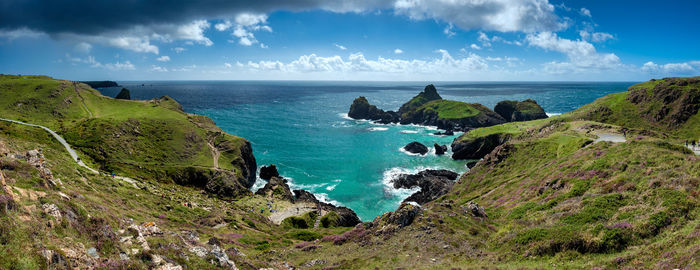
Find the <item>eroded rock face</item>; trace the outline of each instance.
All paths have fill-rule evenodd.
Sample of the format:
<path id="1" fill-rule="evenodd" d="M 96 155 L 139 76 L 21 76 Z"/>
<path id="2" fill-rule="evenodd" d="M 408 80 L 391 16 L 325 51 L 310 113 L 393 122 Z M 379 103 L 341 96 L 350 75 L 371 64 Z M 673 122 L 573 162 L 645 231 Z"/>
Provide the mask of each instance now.
<path id="1" fill-rule="evenodd" d="M 543 108 L 538 105 L 536 101 L 531 99 L 528 99 L 521 102 L 517 101 L 507 100 L 499 102 L 494 108 L 494 111 L 504 118 L 505 120 L 510 122 L 519 121 L 527 121 L 539 119 L 548 118 Z"/>
<path id="2" fill-rule="evenodd" d="M 456 160 L 469 159 L 480 159 L 492 151 L 497 147 L 508 141 L 512 137 L 508 134 L 499 133 L 473 138 L 469 137 L 467 132 L 454 140 L 451 146 L 452 150 L 452 158 Z"/>
<path id="3" fill-rule="evenodd" d="M 663 126 L 676 127 L 683 124 L 691 117 L 697 114 L 700 109 L 700 78 L 694 77 L 692 78 L 665 78 L 661 81 L 650 91 L 645 88 L 630 89 L 627 99 L 629 101 L 637 106 L 643 117 L 652 122 L 657 123 Z"/>
<path id="4" fill-rule="evenodd" d="M 411 195 L 403 201 L 406 202 L 414 202 L 422 204 L 432 201 L 445 194 L 451 189 L 454 184 L 454 180 L 460 175 L 454 172 L 446 170 L 425 170 L 416 174 L 410 175 L 407 174 L 401 175 L 393 181 L 394 188 L 404 188 L 408 189 L 420 186 L 421 190 Z"/>
<path id="5" fill-rule="evenodd" d="M 355 99 L 352 104 L 348 113 L 348 116 L 354 119 L 361 119 L 378 121 L 380 123 L 386 124 L 391 123 L 395 123 L 399 122 L 400 118 L 398 113 L 391 111 L 384 111 L 380 109 L 373 105 L 370 105 L 369 101 L 363 96 L 362 96 Z"/>
<path id="6" fill-rule="evenodd" d="M 416 141 L 412 142 L 403 147 L 404 150 L 411 153 L 417 154 L 424 155 L 428 152 L 428 148 L 424 145 L 418 142 L 414 142 Z"/>
<path id="7" fill-rule="evenodd" d="M 269 180 L 273 177 L 279 177 L 279 174 L 275 165 L 273 164 L 272 164 L 268 166 L 262 166 L 260 170 L 260 178 L 265 180 Z"/>
<path id="8" fill-rule="evenodd" d="M 308 202 L 316 204 L 320 206 L 323 211 L 328 212 L 334 211 L 338 216 L 338 218 L 335 224 L 336 226 L 347 227 L 355 226 L 357 224 L 361 223 L 361 221 L 354 211 L 349 208 L 335 205 L 319 201 L 313 194 L 307 191 L 303 190 L 294 190 L 295 202 Z"/>
<path id="9" fill-rule="evenodd" d="M 412 224 L 416 217 L 422 212 L 422 208 L 417 204 L 403 202 L 396 211 L 392 212 L 388 212 L 381 216 L 376 218 L 372 223 L 372 227 L 380 228 L 384 225 L 394 225 L 398 227 L 398 228 L 402 228 L 411 224 Z"/>

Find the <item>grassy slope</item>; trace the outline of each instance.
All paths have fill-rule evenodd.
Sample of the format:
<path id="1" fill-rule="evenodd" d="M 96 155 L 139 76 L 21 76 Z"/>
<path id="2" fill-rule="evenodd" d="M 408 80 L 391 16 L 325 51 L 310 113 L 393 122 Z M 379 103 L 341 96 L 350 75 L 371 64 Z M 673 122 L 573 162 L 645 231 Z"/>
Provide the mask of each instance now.
<path id="1" fill-rule="evenodd" d="M 689 118 L 688 122 L 673 129 L 656 126 L 639 116 L 640 111 L 626 100 L 626 92 L 607 96 L 566 115 L 534 121 L 511 123 L 472 130 L 466 135 L 473 137 L 499 133 L 513 135 L 499 164 L 484 162 L 462 177 L 449 194 L 429 204 L 415 223 L 392 234 L 370 231 L 364 236 L 342 245 L 327 244 L 312 255 L 297 251 L 289 253 L 305 262 L 314 257 L 332 258 L 327 264 L 344 267 L 385 268 L 389 267 L 436 268 L 495 266 L 502 268 L 590 268 L 594 267 L 613 268 L 697 268 L 700 237 L 699 203 L 700 159 L 682 146 L 674 139 L 698 128 L 696 115 Z M 632 131 L 627 133 L 628 143 L 599 142 L 592 143 L 596 133 L 621 133 L 623 127 L 576 119 L 596 119 L 587 113 L 601 106 L 611 107 L 613 113 L 606 116 L 606 123 L 619 123 Z M 476 202 L 485 208 L 489 217 L 485 219 L 473 218 L 462 208 L 470 201 Z M 653 83 L 645 83 L 634 87 L 647 87 Z"/>
<path id="2" fill-rule="evenodd" d="M 439 118 L 448 119 L 458 119 L 476 116 L 481 112 L 475 107 L 468 103 L 458 101 L 444 100 L 434 100 L 420 106 L 415 111 L 422 111 L 426 114 L 431 114 L 435 111 L 437 113 Z"/>
<path id="3" fill-rule="evenodd" d="M 273 263 L 276 257 L 270 255 L 270 250 L 289 248 L 301 241 L 344 232 L 347 228 L 322 228 L 311 230 L 304 230 L 272 225 L 265 217 L 271 213 L 248 210 L 263 208 L 269 199 L 253 196 L 233 201 L 224 201 L 208 196 L 197 189 L 155 182 L 138 183 L 145 187 L 137 190 L 129 184 L 107 177 L 94 175 L 75 165 L 61 145 L 43 130 L 4 122 L 0 122 L 0 166 L 10 186 L 33 191 L 46 193 L 45 197 L 38 198 L 20 197 L 16 207 L 6 212 L 0 209 L 0 269 L 45 269 L 45 260 L 41 255 L 42 250 L 47 249 L 59 251 L 64 248 L 80 250 L 77 246 L 96 247 L 105 267 L 120 269 L 145 269 L 151 266 L 150 254 L 162 255 L 178 264 L 191 269 L 214 269 L 208 258 L 199 258 L 183 246 L 184 231 L 196 231 L 200 239 L 199 245 L 204 245 L 212 237 L 220 238 L 223 249 L 235 247 L 247 256 L 230 256 L 240 269 L 280 266 Z M 162 236 L 146 237 L 153 250 L 145 252 L 135 241 L 132 245 L 120 242 L 119 238 L 130 234 L 119 234 L 118 230 L 125 229 L 123 218 L 131 218 L 138 224 L 153 222 L 165 232 Z M 46 157 L 47 166 L 55 177 L 62 180 L 63 186 L 47 188 L 36 170 L 24 161 L 6 157 L 1 152 L 22 154 L 36 148 L 40 148 Z M 41 204 L 56 204 L 65 217 L 59 220 L 42 213 Z M 119 253 L 129 251 L 134 248 L 139 249 L 139 254 L 131 255 L 129 261 L 120 260 Z M 105 237 L 105 225 L 109 226 L 108 232 L 118 235 L 114 237 Z M 67 210 L 76 214 L 76 220 L 67 219 Z M 284 207 L 285 202 L 273 200 L 275 207 Z M 186 201 L 198 206 L 193 208 L 183 207 Z M 72 199 L 66 200 L 59 196 L 60 191 Z M 219 228 L 213 228 L 218 224 L 225 224 Z"/>
<path id="4" fill-rule="evenodd" d="M 240 157 L 239 147 L 246 143 L 244 139 L 224 133 L 206 117 L 185 114 L 178 103 L 171 99 L 144 101 L 134 101 L 118 100 L 103 96 L 97 91 L 84 84 L 77 84 L 77 92 L 71 82 L 36 76 L 1 76 L 0 81 L 0 110 L 5 118 L 16 119 L 47 126 L 62 134 L 70 144 L 86 154 L 84 160 L 104 170 L 151 179 L 162 179 L 169 168 L 196 167 L 209 168 L 213 166 L 212 154 L 206 143 L 208 139 L 225 145 L 221 146 L 230 151 L 223 151 L 219 163 L 220 168 L 231 170 L 240 176 L 240 169 L 230 163 Z M 81 99 L 85 102 L 93 117 L 84 108 Z M 150 170 L 141 170 L 146 166 Z"/>

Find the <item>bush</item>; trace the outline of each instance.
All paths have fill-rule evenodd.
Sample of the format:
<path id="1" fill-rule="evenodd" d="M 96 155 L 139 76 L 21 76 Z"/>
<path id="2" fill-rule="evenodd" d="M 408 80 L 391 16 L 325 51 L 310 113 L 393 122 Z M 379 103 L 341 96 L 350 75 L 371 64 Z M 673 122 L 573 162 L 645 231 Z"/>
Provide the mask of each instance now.
<path id="1" fill-rule="evenodd" d="M 306 241 L 311 241 L 322 238 L 322 235 L 318 233 L 305 230 L 298 230 L 300 231 L 291 232 L 286 234 L 287 237 L 299 240 Z"/>
<path id="2" fill-rule="evenodd" d="M 332 211 L 331 211 L 324 215 L 321 219 L 321 225 L 325 228 L 334 227 L 338 226 L 339 216 L 336 212 Z"/>
<path id="3" fill-rule="evenodd" d="M 304 218 L 298 217 L 287 217 L 289 218 L 284 219 L 281 224 L 286 227 L 298 228 L 299 229 L 305 229 L 309 228 L 309 226 Z"/>
<path id="4" fill-rule="evenodd" d="M 601 240 L 601 245 L 602 251 L 619 251 L 623 249 L 631 242 L 632 236 L 631 232 L 629 230 L 621 228 L 611 228 L 613 229 L 606 230 Z"/>
<path id="5" fill-rule="evenodd" d="M 547 237 L 549 233 L 548 230 L 540 228 L 535 228 L 537 229 L 532 229 L 518 234 L 514 239 L 514 242 L 522 245 L 541 240 Z"/>

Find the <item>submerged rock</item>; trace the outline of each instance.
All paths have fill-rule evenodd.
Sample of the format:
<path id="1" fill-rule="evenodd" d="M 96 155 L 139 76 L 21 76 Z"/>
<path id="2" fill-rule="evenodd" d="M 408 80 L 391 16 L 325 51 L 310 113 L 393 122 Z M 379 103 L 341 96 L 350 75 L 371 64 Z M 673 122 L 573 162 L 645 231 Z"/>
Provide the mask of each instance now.
<path id="1" fill-rule="evenodd" d="M 412 142 L 403 147 L 404 150 L 411 153 L 424 155 L 428 152 L 428 148 L 424 145 L 418 142 L 414 142 L 416 141 Z"/>
<path id="2" fill-rule="evenodd" d="M 268 166 L 262 166 L 260 170 L 260 178 L 266 180 L 270 180 L 270 178 L 275 177 L 279 177 L 279 174 L 275 165 L 273 164 L 272 164 Z"/>

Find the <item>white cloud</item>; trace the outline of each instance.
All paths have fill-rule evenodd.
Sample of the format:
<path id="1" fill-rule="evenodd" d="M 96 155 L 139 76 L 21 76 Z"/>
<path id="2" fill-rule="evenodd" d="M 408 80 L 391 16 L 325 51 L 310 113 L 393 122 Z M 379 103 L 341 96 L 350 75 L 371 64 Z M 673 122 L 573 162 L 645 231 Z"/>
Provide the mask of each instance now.
<path id="1" fill-rule="evenodd" d="M 394 54 L 402 54 L 404 51 L 398 48 L 394 50 Z"/>
<path id="2" fill-rule="evenodd" d="M 681 63 L 669 63 L 661 65 L 655 63 L 650 61 L 641 66 L 641 71 L 654 75 L 666 76 L 683 75 L 697 75 L 700 71 L 700 61 L 692 61 Z"/>
<path id="3" fill-rule="evenodd" d="M 610 39 L 614 39 L 613 35 L 608 33 L 600 32 L 589 33 L 588 31 L 582 30 L 580 31 L 579 32 L 579 36 L 580 34 L 582 40 L 589 40 L 589 39 L 593 42 L 600 43 L 598 42 L 603 42 Z"/>
<path id="4" fill-rule="evenodd" d="M 224 65 L 226 68 L 230 68 L 233 66 L 229 63 L 224 63 Z"/>
<path id="5" fill-rule="evenodd" d="M 272 32 L 272 28 L 266 25 L 267 21 L 267 15 L 261 14 L 242 13 L 235 17 L 235 25 L 233 30 L 232 35 L 238 38 L 238 44 L 245 46 L 250 46 L 259 42 L 254 36 L 253 32 L 258 31 L 263 31 Z M 234 25 L 227 21 L 230 25 L 223 25 L 219 28 L 225 30 Z M 266 48 L 267 46 L 261 44 L 261 48 Z"/>
<path id="6" fill-rule="evenodd" d="M 598 71 L 622 66 L 619 57 L 612 53 L 604 54 L 598 53 L 594 46 L 590 43 L 584 40 L 571 40 L 558 37 L 557 34 L 550 32 L 542 32 L 537 34 L 528 34 L 526 39 L 530 46 L 539 47 L 543 49 L 559 52 L 564 54 L 568 57 L 568 62 L 558 62 L 554 61 L 546 64 L 546 71 L 555 73 L 580 72 L 585 70 L 592 71 Z"/>
<path id="7" fill-rule="evenodd" d="M 449 25 L 444 28 L 443 33 L 449 37 L 452 37 L 456 35 L 456 33 L 457 32 L 453 31 L 454 25 L 450 23 Z"/>
<path id="8" fill-rule="evenodd" d="M 129 61 L 112 63 L 103 64 L 97 61 L 94 56 L 88 56 L 85 58 L 72 57 L 68 54 L 66 54 L 66 58 L 67 58 L 69 62 L 76 63 L 80 63 L 87 64 L 93 68 L 103 68 L 115 71 L 124 70 L 135 70 L 135 66 Z"/>
<path id="9" fill-rule="evenodd" d="M 440 54 L 440 58 L 434 58 L 430 60 L 411 60 L 393 59 L 380 57 L 375 60 L 367 60 L 362 53 L 354 53 L 345 59 L 338 55 L 326 57 L 318 56 L 315 54 L 301 56 L 297 59 L 287 63 L 279 61 L 260 61 L 256 62 L 250 61 L 242 66 L 252 70 L 263 71 L 279 71 L 289 73 L 391 73 L 411 74 L 415 73 L 428 74 L 441 73 L 439 74 L 458 73 L 488 69 L 488 65 L 482 57 L 474 54 L 470 54 L 466 57 L 457 59 L 453 58 L 446 50 L 438 50 L 435 52 Z"/>
<path id="10" fill-rule="evenodd" d="M 481 50 L 482 48 L 476 44 L 471 44 L 470 47 L 471 48 L 475 50 Z"/>
<path id="11" fill-rule="evenodd" d="M 341 50 L 345 50 L 348 49 L 344 46 L 338 44 L 334 44 L 334 46 Z"/>
<path id="12" fill-rule="evenodd" d="M 135 70 L 135 66 L 129 61 L 126 61 L 122 63 L 120 62 L 106 64 L 104 65 L 107 69 L 114 70 Z"/>
<path id="13" fill-rule="evenodd" d="M 215 30 L 216 29 L 219 31 L 224 31 L 228 29 L 233 26 L 233 23 L 231 21 L 227 20 L 225 20 L 225 21 L 221 23 L 217 23 L 215 26 Z"/>
<path id="14" fill-rule="evenodd" d="M 180 47 L 176 47 L 172 49 L 174 51 L 179 54 L 180 53 L 184 52 L 187 49 Z"/>
<path id="15" fill-rule="evenodd" d="M 92 47 L 91 43 L 81 42 L 77 44 L 76 44 L 74 48 L 75 50 L 76 51 L 87 54 L 88 53 L 91 51 Z"/>
<path id="16" fill-rule="evenodd" d="M 479 34 L 478 41 L 481 42 L 483 48 L 484 47 L 491 47 L 490 38 L 485 33 L 480 31 L 478 34 Z"/>
<path id="17" fill-rule="evenodd" d="M 29 29 L 27 27 L 11 30 L 0 30 L 0 38 L 4 38 L 10 40 L 12 40 L 22 38 L 36 38 L 41 37 L 46 35 L 46 34 L 32 30 Z"/>
<path id="18" fill-rule="evenodd" d="M 176 39 L 180 39 L 193 41 L 206 46 L 214 45 L 212 41 L 204 35 L 204 31 L 210 27 L 210 23 L 205 20 L 196 20 L 191 23 L 179 26 L 177 29 L 175 37 Z"/>
<path id="19" fill-rule="evenodd" d="M 168 69 L 164 67 L 153 65 L 152 66 L 152 67 L 150 71 L 161 72 L 168 72 Z"/>
<path id="20" fill-rule="evenodd" d="M 395 13 L 406 15 L 414 19 L 434 19 L 453 24 L 463 29 L 480 29 L 507 32 L 519 31 L 526 32 L 559 30 L 565 28 L 566 24 L 560 21 L 554 13 L 554 7 L 546 0 L 397 0 L 394 4 Z"/>
<path id="21" fill-rule="evenodd" d="M 165 62 L 167 62 L 171 60 L 169 56 L 167 56 L 164 55 L 155 59 L 158 61 Z"/>
<path id="22" fill-rule="evenodd" d="M 92 40 L 97 40 L 102 39 L 108 45 L 114 47 L 137 52 L 141 52 L 158 54 L 159 50 L 157 46 L 151 44 L 149 39 L 147 38 L 131 36 L 124 36 L 120 37 L 113 37 L 109 38 L 101 37 L 88 38 Z"/>
<path id="23" fill-rule="evenodd" d="M 582 16 L 591 17 L 592 17 L 590 10 L 589 10 L 585 8 L 581 8 L 579 12 Z"/>

